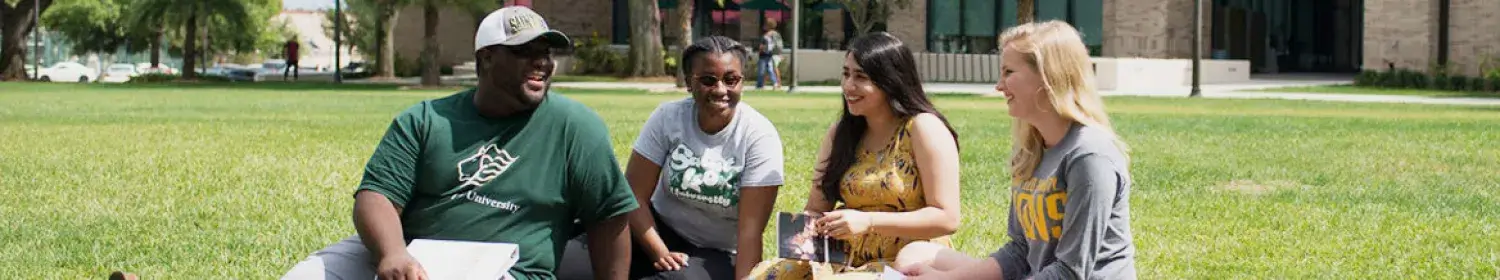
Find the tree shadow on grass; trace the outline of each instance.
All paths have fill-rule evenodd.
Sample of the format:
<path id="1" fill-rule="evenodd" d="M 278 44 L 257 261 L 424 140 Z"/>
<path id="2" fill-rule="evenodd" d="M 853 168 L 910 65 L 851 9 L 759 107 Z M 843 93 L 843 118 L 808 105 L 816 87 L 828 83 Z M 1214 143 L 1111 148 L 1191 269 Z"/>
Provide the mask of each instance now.
<path id="1" fill-rule="evenodd" d="M 1500 113 L 1500 106 L 1466 106 L 1466 110 L 1474 111 L 1494 113 Z"/>

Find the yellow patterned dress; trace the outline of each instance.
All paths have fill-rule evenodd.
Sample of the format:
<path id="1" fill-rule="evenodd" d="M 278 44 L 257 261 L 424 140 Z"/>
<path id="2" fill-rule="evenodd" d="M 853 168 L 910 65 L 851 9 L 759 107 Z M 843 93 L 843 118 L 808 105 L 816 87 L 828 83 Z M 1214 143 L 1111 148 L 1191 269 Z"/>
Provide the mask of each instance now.
<path id="1" fill-rule="evenodd" d="M 896 131 L 887 145 L 878 151 L 861 151 L 856 161 L 844 175 L 840 188 L 843 204 L 837 209 L 852 209 L 867 212 L 910 212 L 926 207 L 926 201 L 909 138 L 909 129 L 912 123 L 910 118 Z M 867 233 L 849 240 L 848 264 L 829 264 L 776 258 L 762 262 L 749 275 L 749 279 L 875 279 L 884 267 L 894 261 L 900 249 L 911 242 L 924 240 L 900 237 L 874 233 Z M 949 246 L 949 236 L 944 236 L 927 241 Z"/>

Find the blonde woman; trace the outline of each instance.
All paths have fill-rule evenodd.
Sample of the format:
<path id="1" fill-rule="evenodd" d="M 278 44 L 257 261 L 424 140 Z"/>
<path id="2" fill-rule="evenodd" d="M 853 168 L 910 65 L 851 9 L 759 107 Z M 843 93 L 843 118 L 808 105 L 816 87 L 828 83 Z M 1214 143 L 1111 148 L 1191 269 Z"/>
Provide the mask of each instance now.
<path id="1" fill-rule="evenodd" d="M 1002 77 L 995 88 L 1005 94 L 1010 114 L 1015 119 L 1013 127 L 1014 146 L 1010 166 L 1013 181 L 1008 233 L 1011 241 L 985 259 L 976 259 L 932 243 L 911 243 L 898 254 L 897 264 L 904 273 L 916 279 L 1135 279 L 1134 248 L 1129 227 L 1129 194 L 1131 183 L 1125 146 L 1112 129 L 1100 97 L 1094 88 L 1088 53 L 1077 31 L 1066 23 L 1050 21 L 1017 26 L 1002 34 Z"/>

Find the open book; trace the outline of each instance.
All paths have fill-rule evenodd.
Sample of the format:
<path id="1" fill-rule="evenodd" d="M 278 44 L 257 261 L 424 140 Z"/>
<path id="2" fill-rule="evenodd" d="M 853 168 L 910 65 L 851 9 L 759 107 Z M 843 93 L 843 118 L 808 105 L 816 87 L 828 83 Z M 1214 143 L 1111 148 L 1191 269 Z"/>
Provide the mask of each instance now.
<path id="1" fill-rule="evenodd" d="M 443 240 L 417 239 L 408 244 L 407 250 L 426 272 L 429 279 L 466 279 L 477 280 L 514 279 L 508 272 L 516 263 L 519 258 L 519 248 L 517 244 Z"/>
<path id="2" fill-rule="evenodd" d="M 781 212 L 778 216 L 778 245 L 779 257 L 787 259 L 797 259 L 817 262 L 846 263 L 847 258 L 845 252 L 849 249 L 846 242 L 818 234 L 815 228 L 815 222 L 818 217 L 806 214 Z"/>

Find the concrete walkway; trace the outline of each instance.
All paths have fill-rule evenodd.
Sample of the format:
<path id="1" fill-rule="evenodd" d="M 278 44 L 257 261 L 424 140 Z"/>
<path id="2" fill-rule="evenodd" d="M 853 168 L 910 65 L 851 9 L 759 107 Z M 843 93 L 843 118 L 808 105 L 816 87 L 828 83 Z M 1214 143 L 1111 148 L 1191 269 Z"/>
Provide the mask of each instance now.
<path id="1" fill-rule="evenodd" d="M 1351 76 L 1327 75 L 1272 75 L 1253 77 L 1248 83 L 1201 85 L 1202 98 L 1238 99 L 1276 99 L 1351 102 L 1428 104 L 1490 106 L 1500 106 L 1500 98 L 1462 98 L 1392 95 L 1344 94 L 1277 92 L 1254 91 L 1276 88 L 1349 84 Z M 599 89 L 613 89 L 626 88 L 662 92 L 679 91 L 672 83 L 583 82 L 560 82 L 553 85 L 559 88 Z M 988 95 L 995 94 L 994 84 L 926 83 L 926 92 Z M 1115 96 L 1188 97 L 1191 87 L 1176 87 L 1172 88 L 1100 91 L 1103 96 Z M 802 86 L 797 88 L 798 93 L 841 93 L 839 86 Z"/>

